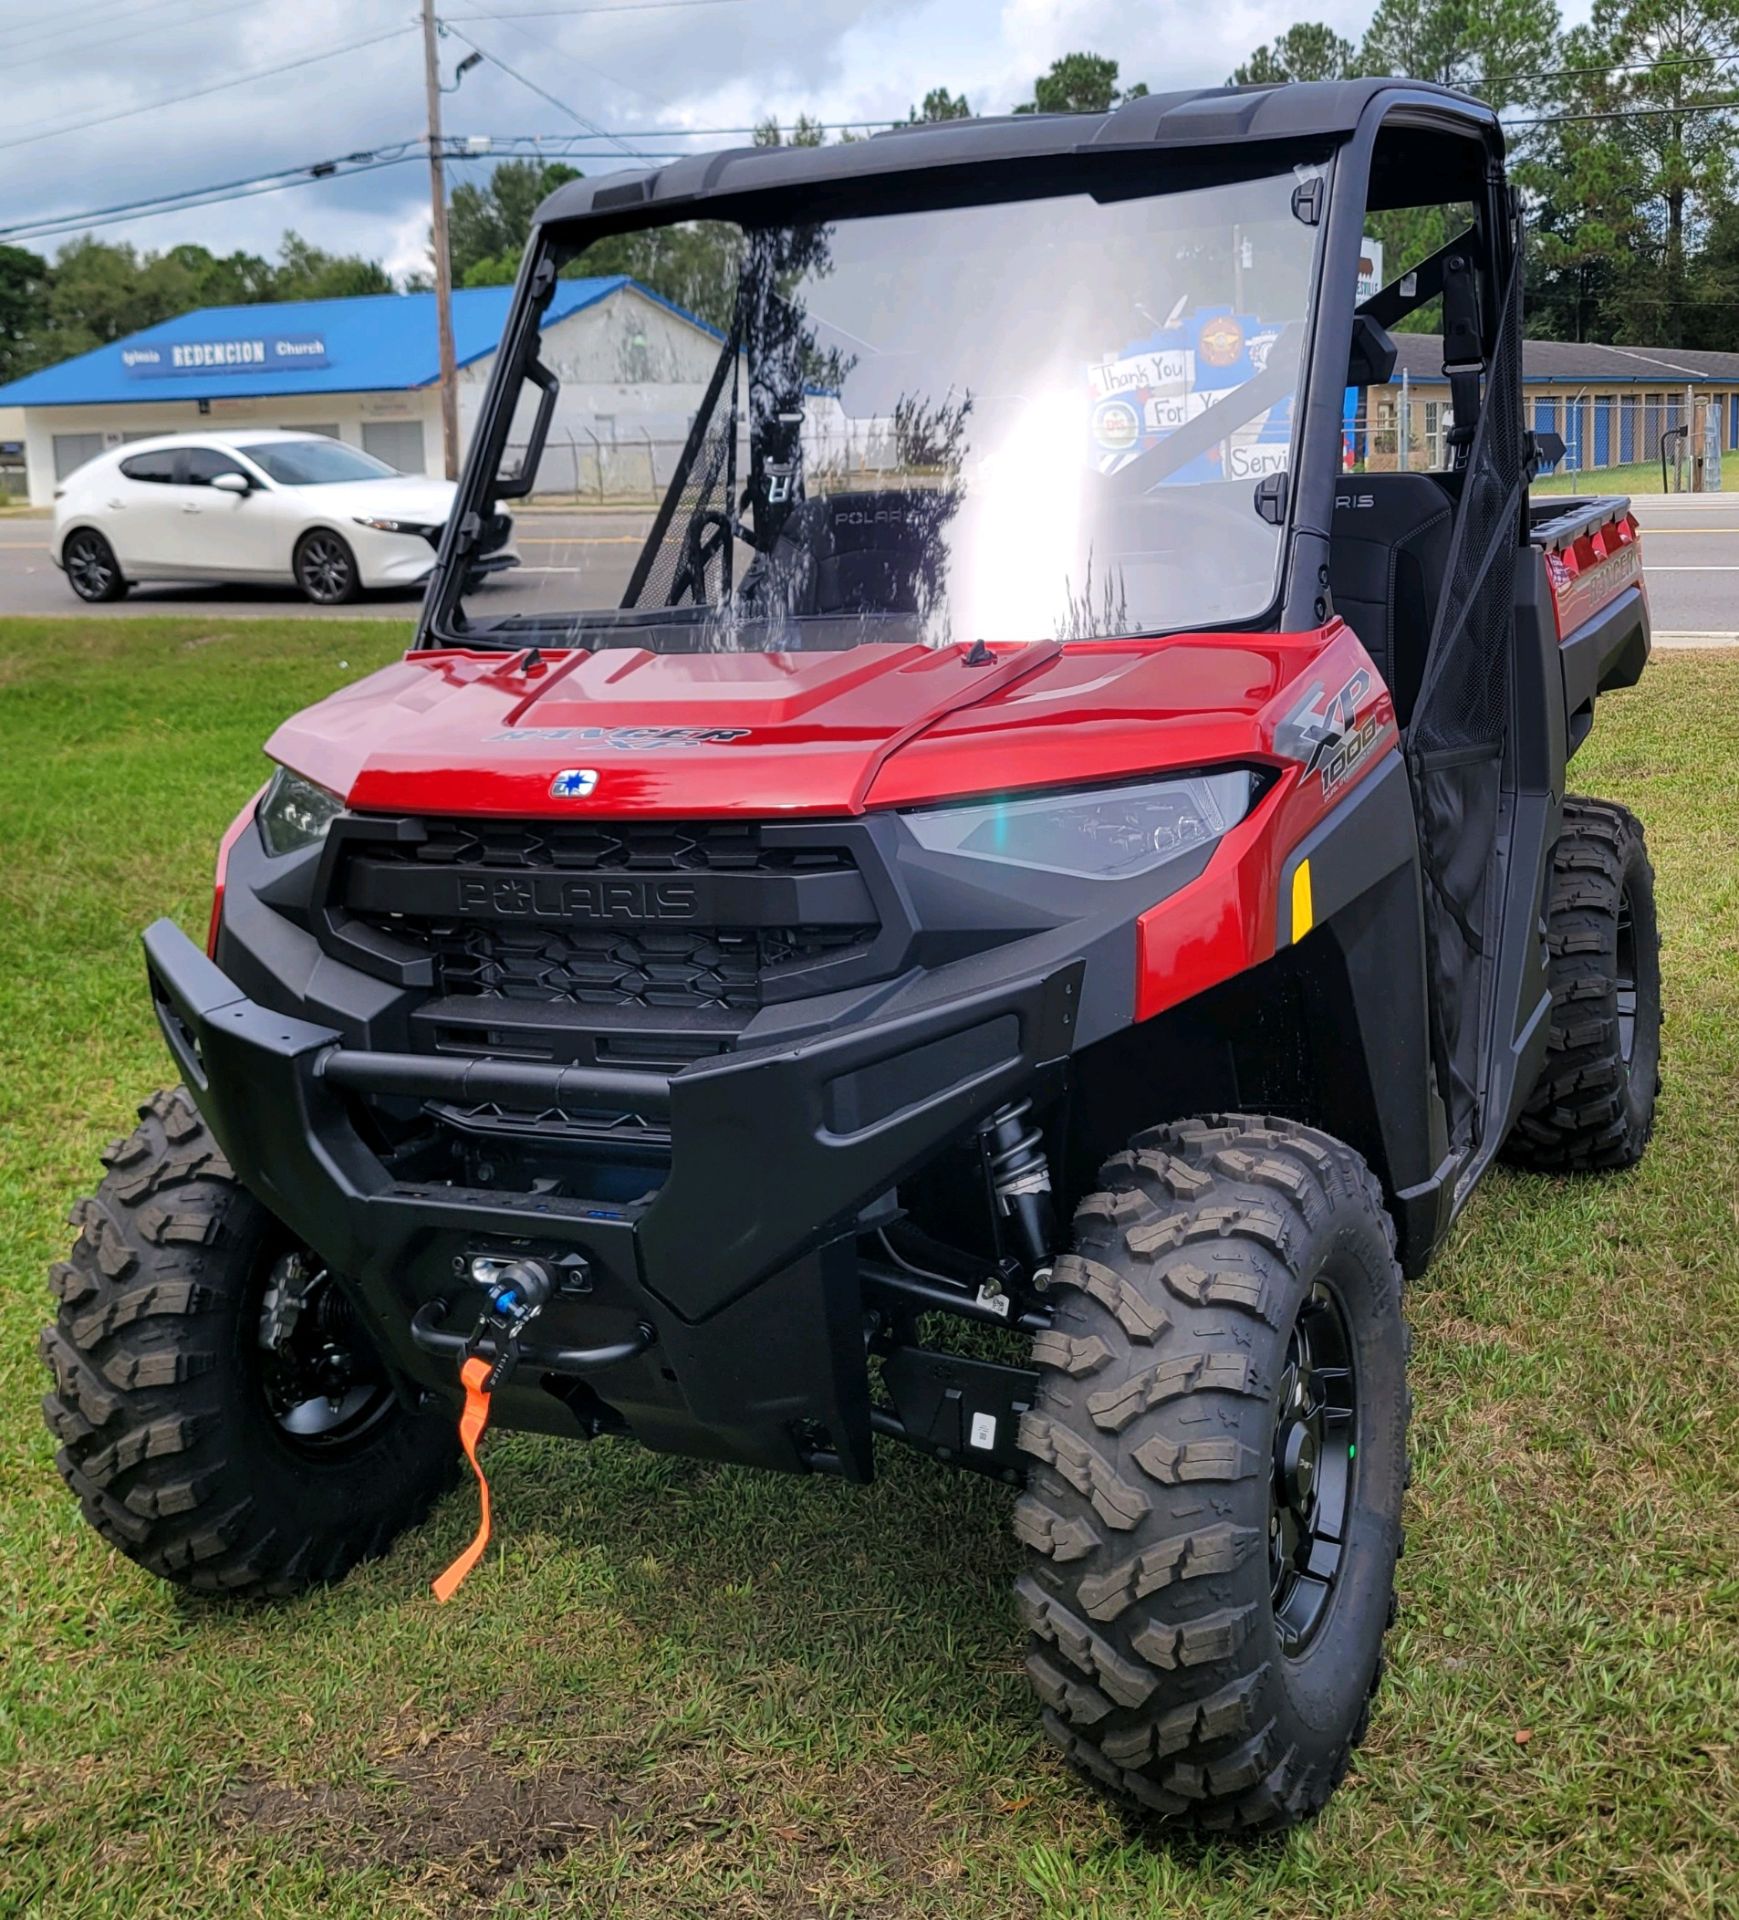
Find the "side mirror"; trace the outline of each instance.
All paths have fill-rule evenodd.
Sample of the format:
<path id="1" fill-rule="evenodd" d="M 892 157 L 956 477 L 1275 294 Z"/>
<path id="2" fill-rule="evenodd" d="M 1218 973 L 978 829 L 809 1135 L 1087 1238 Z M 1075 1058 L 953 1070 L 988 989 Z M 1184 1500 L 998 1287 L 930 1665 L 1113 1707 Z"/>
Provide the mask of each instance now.
<path id="1" fill-rule="evenodd" d="M 246 476 L 238 472 L 226 472 L 215 475 L 210 484 L 213 489 L 241 497 L 247 496 L 253 489 Z"/>

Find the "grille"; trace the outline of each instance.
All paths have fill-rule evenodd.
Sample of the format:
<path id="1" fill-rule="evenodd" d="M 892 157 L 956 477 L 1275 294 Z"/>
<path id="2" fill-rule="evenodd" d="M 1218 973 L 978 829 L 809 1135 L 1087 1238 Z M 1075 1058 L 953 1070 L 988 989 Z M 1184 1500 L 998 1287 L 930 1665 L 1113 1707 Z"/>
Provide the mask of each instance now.
<path id="1" fill-rule="evenodd" d="M 389 876 L 353 907 L 353 918 L 400 944 L 409 943 L 431 956 L 436 994 L 571 1007 L 623 1008 L 726 1016 L 737 1025 L 775 996 L 804 992 L 792 971 L 861 951 L 874 941 L 880 928 L 851 909 L 816 913 L 821 925 L 788 924 L 786 916 L 802 912 L 805 888 L 852 887 L 849 878 L 807 880 L 808 875 L 856 875 L 856 863 L 849 845 L 802 844 L 751 823 L 436 820 L 423 821 L 421 837 L 406 840 L 359 838 L 348 851 Z M 591 895 L 586 879 L 641 881 L 689 876 L 702 901 L 699 918 L 679 925 L 648 918 L 588 919 L 584 913 L 526 921 L 504 913 L 455 914 L 450 906 L 409 906 L 424 884 L 411 875 L 431 868 L 496 877 L 488 883 L 506 900 L 560 898 L 562 888 Z M 525 874 L 525 888 L 498 878 Z M 772 890 L 763 899 L 757 876 Z"/>
<path id="2" fill-rule="evenodd" d="M 492 922 L 426 923 L 420 933 L 436 962 L 439 990 L 448 995 L 494 995 L 518 1001 L 752 1012 L 762 1007 L 764 979 L 786 966 L 850 950 L 873 938 L 874 928 L 701 930 L 518 928 Z M 395 920 L 392 930 L 403 938 L 405 923 Z"/>
<path id="3" fill-rule="evenodd" d="M 585 821 L 534 823 L 435 820 L 427 823 L 427 840 L 413 846 L 386 845 L 368 848 L 372 857 L 395 857 L 421 864 L 479 866 L 489 868 L 649 874 L 681 872 L 751 872 L 784 873 L 853 870 L 855 862 L 844 847 L 768 847 L 755 824 L 668 825 L 660 822 L 629 823 Z"/>

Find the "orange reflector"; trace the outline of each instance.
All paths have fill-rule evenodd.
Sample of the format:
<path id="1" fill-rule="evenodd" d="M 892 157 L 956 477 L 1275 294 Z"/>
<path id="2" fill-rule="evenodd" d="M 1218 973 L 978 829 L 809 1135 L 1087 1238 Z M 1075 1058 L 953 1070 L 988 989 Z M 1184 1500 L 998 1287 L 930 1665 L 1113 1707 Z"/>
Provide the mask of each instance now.
<path id="1" fill-rule="evenodd" d="M 491 1372 L 490 1363 L 477 1356 L 466 1359 L 460 1375 L 466 1394 L 459 1427 L 461 1443 L 477 1479 L 480 1493 L 480 1520 L 476 1536 L 445 1571 L 432 1582 L 432 1590 L 438 1602 L 449 1601 L 485 1552 L 491 1533 L 490 1489 L 478 1459 L 477 1446 L 489 1419 L 490 1396 L 485 1387 Z"/>

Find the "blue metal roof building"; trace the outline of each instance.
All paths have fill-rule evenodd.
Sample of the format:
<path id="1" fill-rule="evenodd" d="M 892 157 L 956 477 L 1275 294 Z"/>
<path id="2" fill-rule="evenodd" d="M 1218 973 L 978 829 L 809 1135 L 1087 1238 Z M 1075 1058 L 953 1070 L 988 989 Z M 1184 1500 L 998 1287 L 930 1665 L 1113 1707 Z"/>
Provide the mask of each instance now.
<path id="1" fill-rule="evenodd" d="M 440 459 L 437 322 L 434 294 L 426 293 L 219 307 L 187 313 L 0 387 L 0 409 L 21 409 L 31 499 L 45 504 L 64 475 L 105 449 L 142 436 L 220 426 L 293 428 L 321 432 L 358 444 L 405 471 L 438 471 Z M 552 353 L 562 362 L 563 406 L 571 432 L 682 434 L 716 357 L 720 335 L 707 325 L 624 275 L 558 281 L 543 327 Z M 452 300 L 462 433 L 469 427 L 510 309 L 511 287 L 456 290 Z"/>
<path id="2" fill-rule="evenodd" d="M 440 377 L 434 294 L 424 293 L 218 307 L 187 313 L 0 387 L 0 407 L 127 404 L 168 398 L 162 381 L 175 380 L 174 398 L 276 397 L 289 394 L 401 391 L 430 386 Z M 462 367 L 491 353 L 499 342 L 511 299 L 511 287 L 457 290 L 452 301 L 456 357 Z M 559 281 L 547 317 L 552 325 L 630 284 L 625 276 Z M 241 357 L 257 346 L 261 358 Z"/>

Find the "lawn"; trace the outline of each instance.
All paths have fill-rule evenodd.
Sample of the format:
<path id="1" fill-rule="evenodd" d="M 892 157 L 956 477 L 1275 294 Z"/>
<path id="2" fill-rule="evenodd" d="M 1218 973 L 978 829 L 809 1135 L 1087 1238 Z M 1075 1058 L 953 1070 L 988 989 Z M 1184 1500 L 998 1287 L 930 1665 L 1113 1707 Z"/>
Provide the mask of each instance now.
<path id="1" fill-rule="evenodd" d="M 1571 472 L 1560 471 L 1532 480 L 1529 490 L 1535 493 L 1659 495 L 1663 492 L 1661 464 L 1658 457 L 1652 460 Z M 1722 467 L 1724 491 L 1739 491 L 1739 452 L 1728 451 L 1723 454 Z"/>
<path id="2" fill-rule="evenodd" d="M 258 748 L 277 716 L 387 658 L 408 629 L 392 622 L 0 621 L 0 1535 L 8 1628 L 0 1671 L 0 1915 L 111 1916 L 600 1914 L 635 1920 L 744 1915 L 1127 1916 L 1715 1915 L 1739 1913 L 1739 820 L 1739 660 L 1674 656 L 1604 707 L 1575 784 L 1630 802 L 1649 822 L 1666 924 L 1666 1091 L 1657 1143 L 1638 1174 L 1589 1183 L 1495 1174 L 1412 1299 L 1417 1459 L 1391 1674 L 1351 1777 L 1316 1826 L 1253 1848 L 1150 1841 L 1079 1786 L 1036 1732 L 1013 1611 L 1007 1493 L 896 1454 L 868 1492 L 511 1435 L 490 1444 L 499 1544 L 452 1607 L 437 1611 L 426 1586 L 472 1529 L 469 1491 L 340 1589 L 261 1611 L 179 1597 L 89 1533 L 53 1473 L 34 1347 L 68 1204 L 95 1180 L 97 1152 L 167 1072 L 140 978 L 135 929 L 164 910 L 202 930 L 215 840 L 263 772 Z"/>

